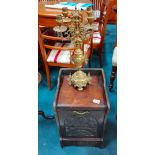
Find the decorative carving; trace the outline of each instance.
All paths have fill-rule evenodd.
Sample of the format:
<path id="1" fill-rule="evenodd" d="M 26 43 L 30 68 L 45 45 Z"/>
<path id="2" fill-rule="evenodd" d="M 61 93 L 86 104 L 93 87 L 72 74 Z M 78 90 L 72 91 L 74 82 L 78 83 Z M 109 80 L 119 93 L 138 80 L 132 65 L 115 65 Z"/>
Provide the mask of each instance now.
<path id="1" fill-rule="evenodd" d="M 78 88 L 78 90 L 83 90 L 83 87 L 86 87 L 87 84 L 90 84 L 91 80 L 90 74 L 86 75 L 86 73 L 85 73 L 80 70 L 78 70 L 78 71 L 73 74 L 74 75 L 69 75 L 69 76 L 68 80 L 70 85 L 73 84 L 73 86 Z"/>
<path id="2" fill-rule="evenodd" d="M 80 127 L 82 128 L 74 127 L 65 127 L 66 132 L 66 136 L 73 137 L 92 137 L 96 136 L 97 131 L 96 128 L 88 128 Z"/>
<path id="3" fill-rule="evenodd" d="M 97 120 L 93 117 L 89 115 L 87 114 L 89 113 L 84 113 L 83 115 L 79 114 L 81 115 L 76 114 L 76 115 L 70 118 L 66 118 L 64 121 L 65 133 L 66 136 L 81 137 L 93 137 L 97 136 L 97 128 L 98 124 Z"/>

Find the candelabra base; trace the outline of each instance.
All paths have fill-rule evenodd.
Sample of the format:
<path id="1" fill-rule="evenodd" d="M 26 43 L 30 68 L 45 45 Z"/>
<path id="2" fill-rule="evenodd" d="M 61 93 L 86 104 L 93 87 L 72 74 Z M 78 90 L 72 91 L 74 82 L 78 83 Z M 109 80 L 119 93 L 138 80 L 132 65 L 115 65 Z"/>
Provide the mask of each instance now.
<path id="1" fill-rule="evenodd" d="M 77 71 L 73 74 L 71 75 L 70 73 L 68 80 L 69 85 L 74 85 L 72 86 L 77 87 L 78 90 L 80 91 L 84 90 L 82 89 L 88 85 L 86 84 L 90 84 L 91 80 L 90 73 L 88 73 L 88 75 L 79 69 L 78 71 Z"/>

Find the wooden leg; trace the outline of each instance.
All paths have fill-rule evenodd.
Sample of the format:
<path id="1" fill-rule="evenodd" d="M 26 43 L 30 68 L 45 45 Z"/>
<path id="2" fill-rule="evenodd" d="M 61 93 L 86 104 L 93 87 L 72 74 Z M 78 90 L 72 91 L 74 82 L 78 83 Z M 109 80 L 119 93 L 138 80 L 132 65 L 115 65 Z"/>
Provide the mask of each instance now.
<path id="1" fill-rule="evenodd" d="M 115 79 L 117 70 L 117 66 L 112 66 L 112 70 L 110 79 L 109 90 L 111 91 L 113 87 L 113 82 Z"/>
<path id="2" fill-rule="evenodd" d="M 99 48 L 98 50 L 99 62 L 101 69 L 102 67 L 102 48 Z"/>
<path id="3" fill-rule="evenodd" d="M 93 45 L 91 40 L 90 54 L 89 61 L 89 68 L 91 68 L 91 64 L 93 52 Z"/>
<path id="4" fill-rule="evenodd" d="M 92 56 L 92 52 L 91 54 L 88 61 L 90 62 L 88 62 L 89 64 L 88 63 L 89 67 L 90 69 L 91 67 Z"/>
<path id="5" fill-rule="evenodd" d="M 50 91 L 51 87 L 51 83 L 50 76 L 50 72 L 49 68 L 47 64 L 45 64 L 46 77 L 47 78 L 48 88 Z"/>
<path id="6" fill-rule="evenodd" d="M 91 67 L 91 56 L 89 59 L 89 65 L 88 63 L 90 69 Z"/>

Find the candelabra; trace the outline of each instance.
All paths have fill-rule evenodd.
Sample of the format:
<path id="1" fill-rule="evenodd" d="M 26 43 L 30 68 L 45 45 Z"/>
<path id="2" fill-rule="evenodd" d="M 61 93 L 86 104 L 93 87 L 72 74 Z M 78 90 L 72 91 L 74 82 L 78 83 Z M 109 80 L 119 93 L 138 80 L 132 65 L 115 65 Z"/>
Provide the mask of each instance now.
<path id="1" fill-rule="evenodd" d="M 88 75 L 81 70 L 81 69 L 85 63 L 86 63 L 88 58 L 87 57 L 85 52 L 84 51 L 84 41 L 89 39 L 93 34 L 93 28 L 94 16 L 93 11 L 91 7 L 88 7 L 86 11 L 87 15 L 87 21 L 85 21 L 85 17 L 83 15 L 81 10 L 77 10 L 76 6 L 74 11 L 69 11 L 67 7 L 63 7 L 65 8 L 62 8 L 62 14 L 57 16 L 56 18 L 57 26 L 53 27 L 54 31 L 56 31 L 58 36 L 61 37 L 65 38 L 70 39 L 73 44 L 75 48 L 73 56 L 71 58 L 72 63 L 73 63 L 78 70 L 73 74 L 71 75 L 70 73 L 68 80 L 69 84 L 74 86 L 78 88 L 78 90 L 83 90 L 83 87 L 86 87 L 88 83 L 89 85 L 91 81 L 91 79 L 89 72 Z"/>

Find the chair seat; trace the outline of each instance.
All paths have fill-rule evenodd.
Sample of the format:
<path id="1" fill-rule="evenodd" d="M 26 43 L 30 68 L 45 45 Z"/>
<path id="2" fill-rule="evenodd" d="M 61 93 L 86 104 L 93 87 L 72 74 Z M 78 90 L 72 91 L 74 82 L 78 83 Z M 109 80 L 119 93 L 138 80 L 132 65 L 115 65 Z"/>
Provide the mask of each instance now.
<path id="1" fill-rule="evenodd" d="M 112 60 L 112 64 L 113 66 L 117 66 L 117 47 L 115 47 L 113 53 Z"/>
<path id="2" fill-rule="evenodd" d="M 100 32 L 94 32 L 93 35 L 93 44 L 99 44 L 101 41 L 101 37 Z"/>
<path id="3" fill-rule="evenodd" d="M 71 55 L 73 55 L 73 50 L 62 50 L 52 49 L 50 52 L 50 53 L 47 59 L 47 62 L 61 63 L 66 64 L 71 64 Z M 59 47 L 65 47 L 72 48 L 75 46 L 71 43 L 62 43 L 56 42 L 54 46 Z M 90 46 L 89 44 L 84 44 L 84 52 L 85 54 L 88 50 Z"/>

